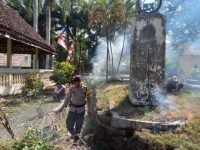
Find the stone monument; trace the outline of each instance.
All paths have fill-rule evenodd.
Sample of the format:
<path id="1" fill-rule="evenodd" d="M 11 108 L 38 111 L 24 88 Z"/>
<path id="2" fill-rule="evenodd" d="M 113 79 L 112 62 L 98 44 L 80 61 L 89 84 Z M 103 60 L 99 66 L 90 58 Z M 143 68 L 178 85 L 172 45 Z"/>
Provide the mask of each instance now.
<path id="1" fill-rule="evenodd" d="M 161 5 L 161 1 L 155 0 L 155 3 L 149 3 L 149 0 L 147 0 L 147 3 L 144 3 L 144 0 L 138 0 L 137 4 L 139 8 L 139 14 L 133 18 L 132 28 L 133 30 L 130 61 L 130 77 L 129 94 L 130 100 L 133 105 L 153 105 L 154 98 L 154 91 L 158 88 L 163 88 L 165 77 L 165 44 L 166 36 L 165 25 L 166 21 L 164 16 L 157 11 Z"/>

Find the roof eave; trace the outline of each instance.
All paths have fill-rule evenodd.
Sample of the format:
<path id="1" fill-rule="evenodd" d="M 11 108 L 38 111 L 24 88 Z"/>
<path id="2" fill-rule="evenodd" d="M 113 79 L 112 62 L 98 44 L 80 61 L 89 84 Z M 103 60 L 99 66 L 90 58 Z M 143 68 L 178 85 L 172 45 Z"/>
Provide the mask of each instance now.
<path id="1" fill-rule="evenodd" d="M 55 52 L 56 51 L 52 48 L 50 49 L 54 50 L 54 51 L 50 51 L 46 49 L 31 42 L 25 41 L 26 40 L 19 38 L 21 37 L 14 36 L 10 34 L 5 31 L 4 32 L 6 33 L 2 33 L 0 30 L 0 35 L 6 38 L 10 38 L 11 39 L 22 43 L 28 45 L 42 50 L 50 54 L 53 54 L 54 56 Z"/>

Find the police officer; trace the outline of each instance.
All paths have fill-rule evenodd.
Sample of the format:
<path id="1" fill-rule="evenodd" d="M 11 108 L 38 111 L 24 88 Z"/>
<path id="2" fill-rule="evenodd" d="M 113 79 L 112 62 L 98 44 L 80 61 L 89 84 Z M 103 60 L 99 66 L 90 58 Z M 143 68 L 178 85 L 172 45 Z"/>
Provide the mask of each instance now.
<path id="1" fill-rule="evenodd" d="M 57 84 L 57 85 L 54 90 L 54 94 L 53 98 L 55 101 L 59 101 L 65 98 L 66 93 L 67 89 L 64 84 L 63 86 L 59 81 Z"/>
<path id="2" fill-rule="evenodd" d="M 169 78 L 167 82 L 167 92 L 172 92 L 174 90 L 175 91 L 179 91 L 182 87 L 183 89 L 183 84 L 181 83 L 179 83 L 177 76 L 172 76 L 172 78 Z"/>
<path id="3" fill-rule="evenodd" d="M 87 87 L 81 83 L 81 81 L 80 76 L 74 76 L 73 79 L 73 85 L 70 87 L 69 92 L 65 100 L 64 105 L 65 106 L 67 106 L 69 104 L 70 107 L 68 115 L 66 120 L 66 124 L 67 128 L 70 133 L 72 138 L 74 138 L 74 140 L 78 140 L 80 138 L 76 135 L 80 134 L 83 124 L 84 120 L 85 108 L 87 91 Z"/>

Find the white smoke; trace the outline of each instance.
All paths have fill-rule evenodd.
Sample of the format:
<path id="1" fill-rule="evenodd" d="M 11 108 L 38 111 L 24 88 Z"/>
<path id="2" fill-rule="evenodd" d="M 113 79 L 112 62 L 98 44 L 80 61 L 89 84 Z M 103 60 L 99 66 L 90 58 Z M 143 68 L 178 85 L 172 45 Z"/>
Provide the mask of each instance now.
<path id="1" fill-rule="evenodd" d="M 170 35 L 167 35 L 166 38 L 166 71 L 165 69 L 166 73 L 166 77 L 168 78 L 172 76 L 177 74 L 177 67 L 179 59 L 179 54 L 177 52 L 174 48 L 172 44 L 172 39 Z"/>
<path id="2" fill-rule="evenodd" d="M 91 61 L 93 64 L 93 69 L 92 74 L 96 76 L 105 76 L 106 72 L 106 65 L 107 43 L 105 38 L 100 38 L 98 42 L 99 42 L 99 44 L 96 50 L 96 54 L 95 57 L 93 57 Z M 113 61 L 114 65 L 115 71 L 116 72 L 122 50 L 123 41 L 124 35 L 119 35 L 115 37 L 115 38 L 112 42 Z M 130 44 L 131 42 L 129 34 L 126 34 L 126 38 L 124 46 L 123 54 L 119 70 L 122 71 L 129 71 L 130 55 Z M 127 31 L 127 33 L 131 33 L 129 32 Z"/>
<path id="3" fill-rule="evenodd" d="M 154 101 L 155 104 L 158 108 L 159 109 L 162 111 L 167 109 L 174 110 L 176 109 L 176 105 L 173 101 L 173 97 L 169 95 L 166 95 L 161 88 L 157 85 L 156 86 L 156 87 L 153 92 L 154 98 L 155 98 Z"/>
<path id="4" fill-rule="evenodd" d="M 99 40 L 99 44 L 96 50 L 96 56 L 92 58 L 91 62 L 93 63 L 93 67 L 92 74 L 95 75 L 100 76 L 104 76 L 106 71 L 106 52 L 107 48 L 106 43 L 106 39 L 104 38 L 100 38 Z"/>
<path id="5" fill-rule="evenodd" d="M 200 33 L 199 35 L 200 27 L 200 20 L 198 19 L 199 15 L 198 13 L 199 9 L 200 1 L 198 0 L 163 0 L 163 3 L 160 12 L 166 16 L 166 28 L 167 34 L 166 57 L 168 62 L 170 62 L 171 63 L 166 66 L 166 69 L 167 77 L 177 74 L 177 76 L 180 72 L 180 70 L 187 70 L 184 68 L 179 68 L 178 63 L 181 56 L 184 53 L 185 49 L 181 47 L 183 45 L 188 46 L 192 45 L 197 45 L 199 42 Z M 191 48 L 191 55 L 196 55 L 195 50 Z"/>

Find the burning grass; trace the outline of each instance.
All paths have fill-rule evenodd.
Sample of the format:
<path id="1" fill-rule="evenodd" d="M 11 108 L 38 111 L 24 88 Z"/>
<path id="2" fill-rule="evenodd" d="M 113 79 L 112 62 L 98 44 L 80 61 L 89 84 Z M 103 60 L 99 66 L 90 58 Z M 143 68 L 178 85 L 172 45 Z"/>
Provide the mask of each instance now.
<path id="1" fill-rule="evenodd" d="M 129 102 L 128 91 L 128 86 L 126 83 L 116 82 L 114 83 L 106 83 L 97 90 L 97 97 L 98 101 L 97 106 L 101 109 L 111 109 L 117 112 L 118 112 L 119 115 L 124 116 L 129 119 L 149 120 L 150 121 L 161 121 L 161 122 L 178 119 L 183 118 L 188 119 L 186 120 L 198 119 L 200 115 L 200 108 L 199 110 L 200 102 L 200 92 L 195 92 L 183 91 L 179 93 L 176 95 L 167 95 L 163 101 L 159 102 L 160 107 L 151 107 L 147 109 L 143 109 L 143 107 L 133 107 L 133 105 Z"/>
<path id="2" fill-rule="evenodd" d="M 140 108 L 134 108 L 129 101 L 128 94 L 128 85 L 124 83 L 107 83 L 100 87 L 97 91 L 97 99 L 98 101 L 97 106 L 101 109 L 111 109 L 116 112 L 120 115 L 127 117 L 125 118 L 133 119 L 153 121 L 161 121 L 165 122 L 182 118 L 184 118 L 187 120 L 187 124 L 183 128 L 181 132 L 171 133 L 173 132 L 165 133 L 153 134 L 149 131 L 136 132 L 139 136 L 144 137 L 153 142 L 157 142 L 161 144 L 167 145 L 181 149 L 200 149 L 200 91 L 193 91 L 185 90 L 175 95 L 168 95 L 167 98 L 172 102 L 168 103 L 164 103 L 166 104 L 159 108 L 146 109 L 148 110 L 144 111 L 140 111 Z M 167 106 L 170 105 L 170 107 Z"/>
<path id="3" fill-rule="evenodd" d="M 147 131 L 139 132 L 137 132 L 138 135 L 152 140 L 153 141 L 155 141 L 161 144 L 168 145 L 172 147 L 174 147 L 183 150 L 189 149 L 194 150 L 199 150 L 200 148 L 200 120 L 192 120 L 187 126 L 183 127 L 183 132 L 179 133 L 169 133 L 157 134 L 153 134 Z"/>

